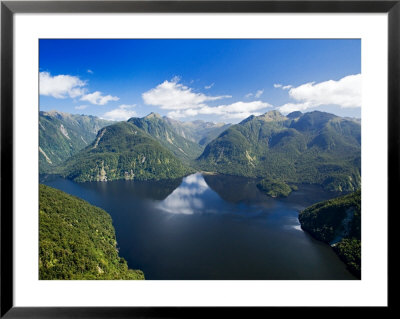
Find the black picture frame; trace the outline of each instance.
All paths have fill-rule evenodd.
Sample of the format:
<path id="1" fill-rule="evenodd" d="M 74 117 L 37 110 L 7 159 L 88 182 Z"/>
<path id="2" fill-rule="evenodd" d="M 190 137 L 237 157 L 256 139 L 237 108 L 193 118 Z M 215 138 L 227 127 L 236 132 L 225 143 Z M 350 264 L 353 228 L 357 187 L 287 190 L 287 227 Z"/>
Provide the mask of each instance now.
<path id="1" fill-rule="evenodd" d="M 254 13 L 258 12 L 281 13 L 297 12 L 308 13 L 372 13 L 379 12 L 388 14 L 388 157 L 388 211 L 389 225 L 393 225 L 393 215 L 399 211 L 396 199 L 400 175 L 399 171 L 400 117 L 400 0 L 392 1 L 363 0 L 355 1 L 285 1 L 274 0 L 270 1 L 1 1 L 1 221 L 1 261 L 0 294 L 1 301 L 0 318 L 124 318 L 141 317 L 163 318 L 221 316 L 230 313 L 250 317 L 273 313 L 282 315 L 282 311 L 293 311 L 297 316 L 312 309 L 314 315 L 327 313 L 326 307 L 311 308 L 303 307 L 288 307 L 284 309 L 277 307 L 227 308 L 221 307 L 216 308 L 202 307 L 198 308 L 186 307 L 157 307 L 153 308 L 139 307 L 67 307 L 47 308 L 39 307 L 27 308 L 14 306 L 13 297 L 13 138 L 13 19 L 14 13 L 120 13 L 133 12 L 186 13 L 239 12 Z M 393 297 L 389 288 L 394 284 L 388 279 L 388 307 L 377 308 L 378 311 L 392 311 Z M 388 265 L 391 261 L 389 253 L 392 246 L 393 232 L 388 227 Z M 330 315 L 335 315 L 341 307 L 329 308 Z M 363 308 L 370 313 L 376 311 L 369 308 Z"/>

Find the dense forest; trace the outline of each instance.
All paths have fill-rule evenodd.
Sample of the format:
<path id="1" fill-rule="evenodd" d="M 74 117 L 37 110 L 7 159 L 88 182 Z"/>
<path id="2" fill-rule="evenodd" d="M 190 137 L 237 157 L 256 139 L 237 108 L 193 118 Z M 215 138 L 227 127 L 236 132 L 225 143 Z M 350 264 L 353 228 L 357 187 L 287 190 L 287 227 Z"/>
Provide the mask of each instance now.
<path id="1" fill-rule="evenodd" d="M 129 269 L 126 261 L 118 255 L 118 251 L 114 229 L 110 215 L 102 209 L 91 205 L 83 200 L 47 186 L 40 184 L 39 189 L 39 278 L 43 280 L 56 279 L 102 279 L 106 280 L 117 279 L 145 279 L 142 271 Z"/>
<path id="2" fill-rule="evenodd" d="M 267 178 L 263 179 L 257 183 L 257 187 L 262 191 L 268 195 L 272 197 L 287 197 L 292 191 L 293 190 L 297 190 L 298 188 L 297 186 L 293 185 L 289 185 L 284 182 L 280 180 L 274 179 L 276 180 L 271 180 Z"/>
<path id="3" fill-rule="evenodd" d="M 325 242 L 331 245 L 335 251 L 346 264 L 351 272 L 361 278 L 361 191 L 359 190 L 347 195 L 318 203 L 311 206 L 299 213 L 299 219 L 302 229 L 308 232 L 317 239 Z"/>

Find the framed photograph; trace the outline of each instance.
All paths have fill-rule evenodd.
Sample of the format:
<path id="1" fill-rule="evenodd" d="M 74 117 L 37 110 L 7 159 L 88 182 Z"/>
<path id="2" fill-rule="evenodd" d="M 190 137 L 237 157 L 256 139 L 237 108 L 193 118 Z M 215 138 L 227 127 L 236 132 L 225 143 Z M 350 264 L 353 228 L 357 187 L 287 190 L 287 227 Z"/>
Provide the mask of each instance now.
<path id="1" fill-rule="evenodd" d="M 389 310 L 389 211 L 394 211 L 394 190 L 399 178 L 400 6 L 398 1 L 1 1 L 1 317 L 76 317 L 81 318 L 176 317 L 207 316 L 210 311 L 221 316 L 231 311 L 265 313 L 286 310 L 337 310 L 343 307 L 377 307 Z"/>

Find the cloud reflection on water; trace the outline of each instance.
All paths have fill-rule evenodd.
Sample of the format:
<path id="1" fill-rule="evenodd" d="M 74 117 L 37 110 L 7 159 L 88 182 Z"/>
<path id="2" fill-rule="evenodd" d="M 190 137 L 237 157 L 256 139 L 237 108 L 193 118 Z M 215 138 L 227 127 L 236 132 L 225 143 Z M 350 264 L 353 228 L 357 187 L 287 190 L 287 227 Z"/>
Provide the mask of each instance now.
<path id="1" fill-rule="evenodd" d="M 208 186 L 203 177 L 200 173 L 196 173 L 187 177 L 183 179 L 182 184 L 176 189 L 163 201 L 157 204 L 157 208 L 169 213 L 176 214 L 185 214 L 189 215 L 204 210 L 205 206 L 205 199 L 203 195 L 207 190 L 211 190 Z"/>

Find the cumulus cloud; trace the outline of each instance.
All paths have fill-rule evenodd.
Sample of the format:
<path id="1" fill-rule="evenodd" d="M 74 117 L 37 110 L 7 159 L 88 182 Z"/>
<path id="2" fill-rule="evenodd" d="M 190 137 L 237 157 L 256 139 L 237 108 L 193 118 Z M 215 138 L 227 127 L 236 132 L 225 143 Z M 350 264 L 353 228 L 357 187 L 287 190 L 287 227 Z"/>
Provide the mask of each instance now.
<path id="1" fill-rule="evenodd" d="M 98 105 L 104 105 L 108 103 L 110 101 L 118 101 L 119 99 L 119 97 L 109 95 L 103 96 L 102 93 L 103 92 L 97 91 L 96 92 L 90 93 L 82 96 L 80 100 L 83 101 L 87 101 L 93 104 Z"/>
<path id="2" fill-rule="evenodd" d="M 53 76 L 48 72 L 40 72 L 39 77 L 39 85 L 40 95 L 51 96 L 55 98 L 61 99 L 69 97 L 74 98 L 84 94 L 86 90 L 82 87 L 86 86 L 86 82 L 81 80 L 78 76 L 65 75 L 61 75 Z"/>
<path id="3" fill-rule="evenodd" d="M 291 87 L 288 92 L 290 97 L 295 101 L 283 105 L 279 107 L 280 111 L 284 113 L 287 113 L 298 110 L 304 110 L 317 107 L 323 105 L 336 105 L 342 108 L 357 108 L 361 107 L 361 73 L 344 77 L 337 81 L 331 80 L 318 83 L 312 82 L 306 83 L 297 87 Z"/>
<path id="4" fill-rule="evenodd" d="M 175 75 L 171 80 L 171 82 L 177 83 L 178 82 L 181 80 L 181 77 L 177 75 Z"/>
<path id="5" fill-rule="evenodd" d="M 282 86 L 282 84 L 274 84 L 274 86 L 273 84 L 274 88 L 281 88 Z"/>
<path id="6" fill-rule="evenodd" d="M 311 103 L 306 102 L 304 103 L 287 103 L 283 105 L 278 108 L 280 112 L 286 114 L 290 113 L 294 111 L 303 111 L 313 107 L 311 104 Z"/>
<path id="7" fill-rule="evenodd" d="M 117 108 L 107 112 L 103 115 L 103 118 L 116 121 L 125 121 L 132 117 L 134 117 L 137 115 L 135 111 L 131 109 L 137 105 L 128 105 L 124 104 L 122 105 L 121 105 Z"/>
<path id="8" fill-rule="evenodd" d="M 64 75 L 59 75 L 53 76 L 48 72 L 39 72 L 39 87 L 40 95 L 49 96 L 59 99 L 63 99 L 68 97 L 73 98 L 81 97 L 80 98 L 81 101 L 87 101 L 93 104 L 100 105 L 104 105 L 110 101 L 116 101 L 120 99 L 118 97 L 109 95 L 103 96 L 101 92 L 97 91 L 92 93 L 88 93 L 86 88 L 87 82 L 82 80 L 78 76 Z"/>
<path id="9" fill-rule="evenodd" d="M 156 87 L 142 94 L 142 97 L 145 104 L 158 106 L 162 109 L 171 110 L 180 110 L 200 108 L 205 106 L 207 101 L 213 101 L 225 98 L 229 98 L 232 96 L 208 96 L 202 93 L 195 93 L 191 88 L 179 83 L 175 78 L 171 81 L 167 80 L 160 84 Z"/>
<path id="10" fill-rule="evenodd" d="M 200 108 L 193 108 L 182 110 L 176 110 L 168 113 L 168 116 L 174 118 L 181 118 L 194 116 L 201 115 L 217 115 L 227 119 L 238 119 L 245 118 L 253 114 L 256 115 L 262 114 L 256 111 L 258 111 L 272 106 L 268 103 L 260 101 L 245 102 L 239 101 L 234 103 L 226 105 L 213 106 L 204 106 Z"/>
<path id="11" fill-rule="evenodd" d="M 142 97 L 146 105 L 153 105 L 169 111 L 167 115 L 172 118 L 183 118 L 192 117 L 200 115 L 214 115 L 228 119 L 240 119 L 248 117 L 252 114 L 259 115 L 258 111 L 272 106 L 268 103 L 257 100 L 250 102 L 245 102 L 239 101 L 234 103 L 211 106 L 209 102 L 233 97 L 229 95 L 217 96 L 209 96 L 202 93 L 193 92 L 191 88 L 179 83 L 178 80 L 172 81 L 165 81 L 154 88 L 142 94 Z M 253 95 L 258 97 L 262 95 L 264 91 L 260 90 Z"/>

